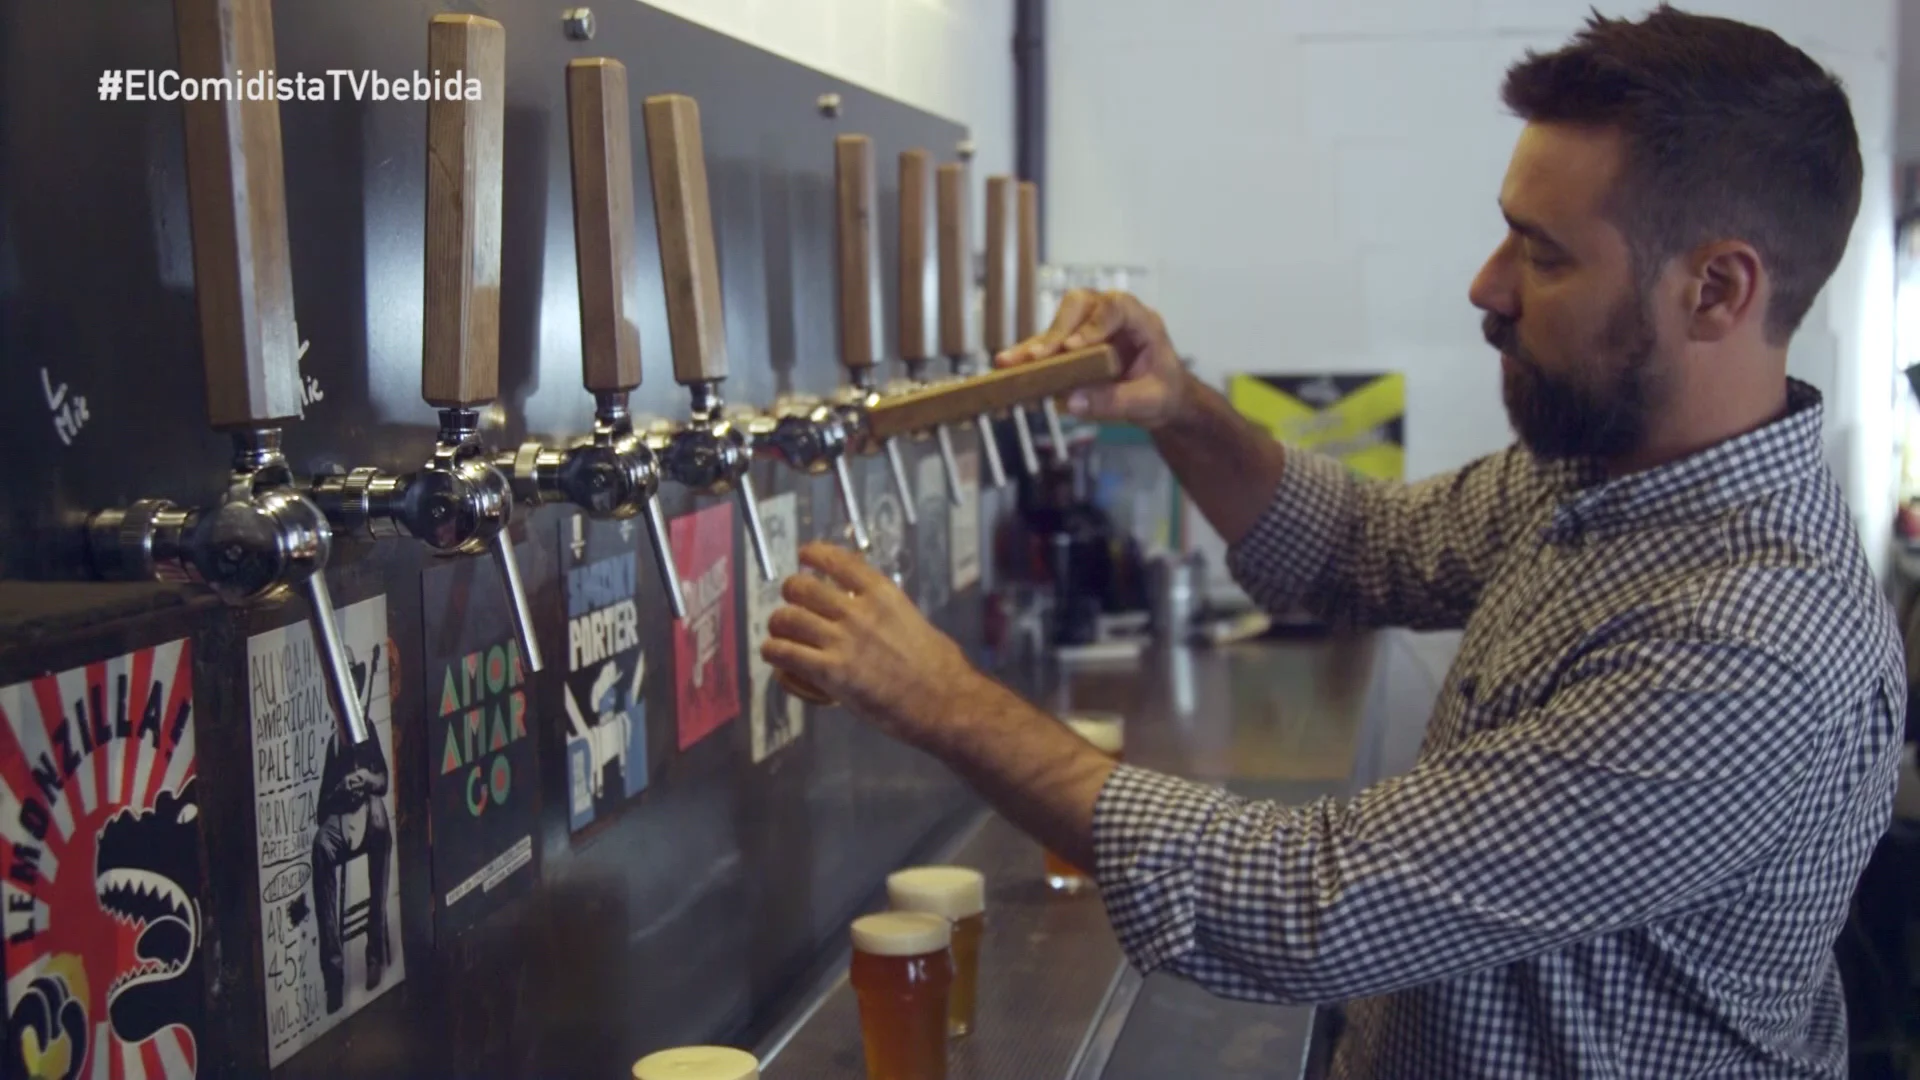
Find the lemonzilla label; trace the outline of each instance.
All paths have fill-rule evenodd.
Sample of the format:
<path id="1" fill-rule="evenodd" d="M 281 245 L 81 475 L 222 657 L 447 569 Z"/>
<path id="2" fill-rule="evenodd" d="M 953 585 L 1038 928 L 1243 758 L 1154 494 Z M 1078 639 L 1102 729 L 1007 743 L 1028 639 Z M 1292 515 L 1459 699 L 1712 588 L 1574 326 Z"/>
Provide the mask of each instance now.
<path id="1" fill-rule="evenodd" d="M 201 1044 L 206 986 L 201 960 L 206 925 L 200 905 L 202 853 L 196 789 L 191 645 L 185 638 L 0 688 L 0 865 L 3 877 L 6 993 L 13 1062 L 29 1077 L 194 1076 L 205 1047 Z"/>

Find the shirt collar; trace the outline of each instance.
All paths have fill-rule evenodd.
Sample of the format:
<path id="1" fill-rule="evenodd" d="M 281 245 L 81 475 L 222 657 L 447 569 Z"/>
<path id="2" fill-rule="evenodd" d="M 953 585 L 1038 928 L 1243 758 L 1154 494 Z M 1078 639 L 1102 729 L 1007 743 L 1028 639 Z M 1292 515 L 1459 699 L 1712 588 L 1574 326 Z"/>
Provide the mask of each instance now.
<path id="1" fill-rule="evenodd" d="M 1823 402 L 1817 389 L 1789 377 L 1787 413 L 1768 424 L 1676 461 L 1614 479 L 1607 479 L 1602 464 L 1594 459 L 1534 460 L 1544 479 L 1560 500 L 1542 538 L 1548 542 L 1576 542 L 1582 537 L 1608 534 L 1656 521 L 1679 522 L 1710 517 L 1753 501 L 1788 484 L 1822 463 Z"/>

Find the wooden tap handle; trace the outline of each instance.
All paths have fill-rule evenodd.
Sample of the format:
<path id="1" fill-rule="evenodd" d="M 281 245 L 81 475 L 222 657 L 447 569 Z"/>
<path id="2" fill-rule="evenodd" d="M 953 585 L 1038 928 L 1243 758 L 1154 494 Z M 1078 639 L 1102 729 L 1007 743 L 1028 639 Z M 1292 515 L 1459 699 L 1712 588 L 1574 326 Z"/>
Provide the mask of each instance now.
<path id="1" fill-rule="evenodd" d="M 1027 402 L 1057 396 L 1079 388 L 1113 380 L 1120 375 L 1120 361 L 1111 346 L 1101 344 L 1014 367 L 1000 369 L 883 399 L 868 412 L 869 438 L 878 441 L 968 419 Z"/>
<path id="2" fill-rule="evenodd" d="M 939 329 L 941 351 L 948 356 L 965 356 L 969 351 L 968 321 L 971 287 L 968 170 L 965 164 L 940 165 L 937 178 L 938 226 Z"/>
<path id="3" fill-rule="evenodd" d="M 422 371 L 422 397 L 435 407 L 477 407 L 498 397 L 498 373 L 505 92 L 504 29 L 497 21 L 474 15 L 441 14 L 430 20 L 428 69 L 479 81 L 479 98 L 434 100 L 428 103 L 426 230 Z"/>
<path id="4" fill-rule="evenodd" d="M 881 334 L 881 299 L 878 266 L 877 200 L 872 140 L 864 135 L 843 135 L 836 138 L 837 236 L 841 360 L 846 369 L 857 372 L 877 364 Z"/>
<path id="5" fill-rule="evenodd" d="M 642 105 L 676 382 L 683 385 L 724 380 L 729 374 L 718 267 L 697 101 L 682 94 L 649 96 Z"/>
<path id="6" fill-rule="evenodd" d="M 1015 341 L 1026 340 L 1039 332 L 1039 291 L 1038 282 L 1039 248 L 1038 191 L 1035 182 L 1023 181 L 1018 186 L 1018 239 L 1016 285 Z"/>
<path id="7" fill-rule="evenodd" d="M 936 356 L 938 326 L 935 314 L 938 297 L 937 250 L 932 158 L 925 150 L 904 151 L 899 157 L 899 283 L 900 357 L 909 361 L 924 361 Z"/>
<path id="8" fill-rule="evenodd" d="M 583 382 L 588 391 L 610 393 L 629 391 L 641 385 L 640 339 L 630 287 L 637 277 L 631 135 L 627 77 L 624 65 L 611 58 L 581 58 L 568 62 L 567 83 L 575 237 L 582 338 Z"/>
<path id="9" fill-rule="evenodd" d="M 1017 240 L 1015 234 L 1017 222 L 1016 185 L 1011 176 L 988 177 L 986 189 L 986 261 L 983 346 L 990 353 L 996 353 L 1009 347 L 1018 340 L 1014 335 Z"/>
<path id="10" fill-rule="evenodd" d="M 208 415 L 213 427 L 227 429 L 269 425 L 301 414 L 297 334 L 291 276 L 281 132 L 277 101 L 236 100 L 245 95 L 229 95 L 228 100 L 202 100 L 183 103 L 188 191 Z M 270 0 L 177 0 L 175 7 L 182 77 L 247 77 L 275 69 Z"/>

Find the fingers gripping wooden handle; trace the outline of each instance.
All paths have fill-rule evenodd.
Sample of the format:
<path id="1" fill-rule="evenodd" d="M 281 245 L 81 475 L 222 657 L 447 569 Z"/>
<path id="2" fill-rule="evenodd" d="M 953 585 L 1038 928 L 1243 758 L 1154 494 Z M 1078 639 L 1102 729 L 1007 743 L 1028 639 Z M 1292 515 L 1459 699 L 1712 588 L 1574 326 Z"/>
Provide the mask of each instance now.
<path id="1" fill-rule="evenodd" d="M 1110 346 L 1102 344 L 1015 367 L 1001 369 L 882 400 L 869 411 L 869 437 L 880 440 L 970 418 L 1115 379 L 1121 371 L 1118 356 Z"/>
<path id="2" fill-rule="evenodd" d="M 1038 197 L 1037 184 L 1024 180 L 1018 187 L 1018 243 L 1016 279 L 1015 341 L 1025 340 L 1039 332 L 1039 289 L 1038 285 L 1039 243 Z"/>
<path id="3" fill-rule="evenodd" d="M 1015 233 L 1017 224 L 1016 185 L 1011 177 L 995 176 L 988 179 L 986 189 L 986 261 L 983 346 L 989 352 L 997 352 L 1015 344 L 1014 332 L 1017 242 Z"/>
<path id="4" fill-rule="evenodd" d="M 619 61 L 607 58 L 581 58 L 568 63 L 567 84 L 576 252 L 581 315 L 583 382 L 588 391 L 608 393 L 630 391 L 641 384 L 640 340 L 630 288 L 637 276 L 631 134 L 626 69 Z"/>
<path id="5" fill-rule="evenodd" d="M 968 317 L 970 312 L 971 288 L 968 169 L 963 163 L 939 166 L 937 179 L 938 197 L 939 328 L 941 351 L 948 356 L 965 356 L 969 351 Z"/>
<path id="6" fill-rule="evenodd" d="M 923 150 L 908 150 L 899 156 L 899 290 L 900 356 L 907 361 L 923 361 L 936 356 L 938 285 L 932 156 Z"/>
<path id="7" fill-rule="evenodd" d="M 280 122 L 277 101 L 195 100 L 183 104 L 187 173 L 195 272 L 209 419 L 217 429 L 263 425 L 300 415 L 301 405 Z M 177 0 L 175 11 L 183 77 L 244 77 L 274 69 L 273 25 L 269 0 Z"/>
<path id="8" fill-rule="evenodd" d="M 729 371 L 720 283 L 697 101 L 683 94 L 651 96 L 642 104 L 676 381 L 684 385 L 725 379 Z"/>
<path id="9" fill-rule="evenodd" d="M 435 100 L 428 104 L 426 238 L 422 396 L 428 403 L 442 408 L 479 406 L 497 398 L 504 151 L 504 29 L 500 23 L 479 16 L 442 14 L 430 22 L 428 69 L 479 81 L 479 98 Z"/>
<path id="10" fill-rule="evenodd" d="M 872 140 L 864 135 L 843 135 L 836 139 L 837 234 L 841 359 L 851 372 L 873 367 L 877 362 L 881 335 L 881 305 L 878 267 L 877 202 Z"/>

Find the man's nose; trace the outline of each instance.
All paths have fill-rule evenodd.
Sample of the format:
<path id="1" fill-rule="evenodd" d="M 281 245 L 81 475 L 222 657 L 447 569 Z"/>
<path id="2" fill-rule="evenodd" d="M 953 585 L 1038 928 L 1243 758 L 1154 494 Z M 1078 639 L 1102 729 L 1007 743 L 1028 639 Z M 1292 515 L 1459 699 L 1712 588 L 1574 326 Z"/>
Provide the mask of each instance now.
<path id="1" fill-rule="evenodd" d="M 1518 294 L 1508 244 L 1504 243 L 1490 255 L 1473 280 L 1469 290 L 1469 301 L 1478 308 L 1510 318 L 1518 316 Z"/>

